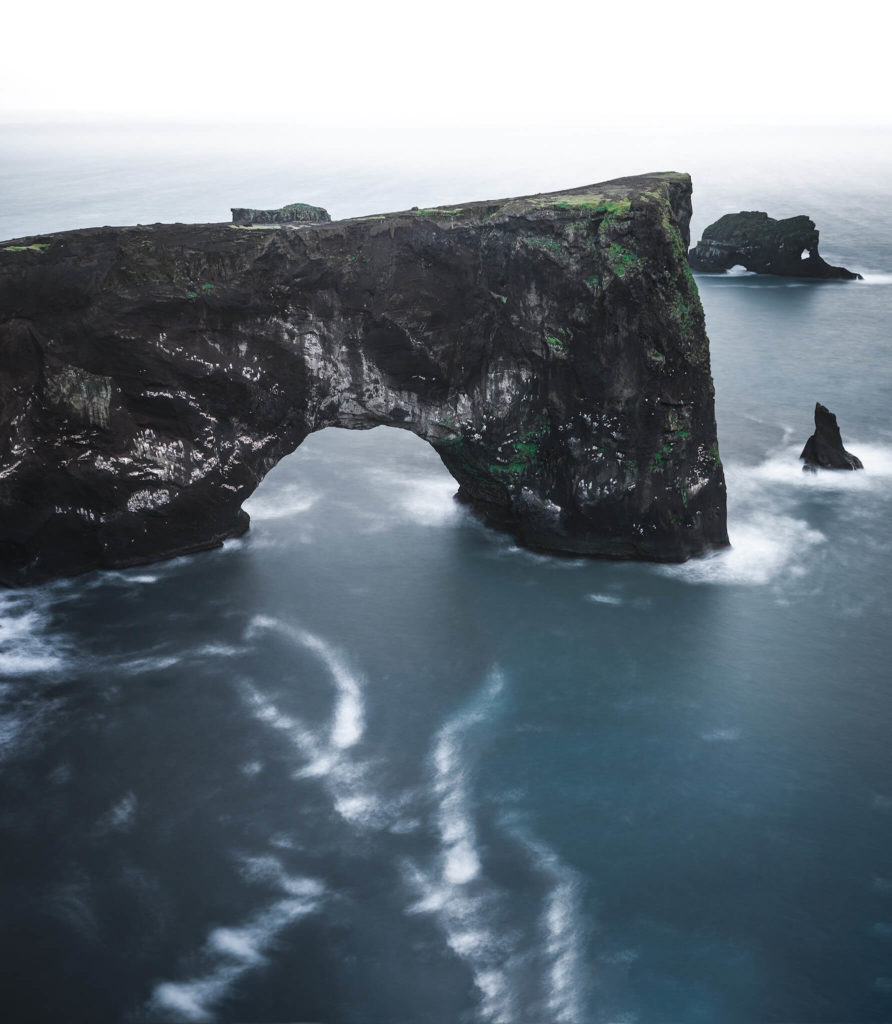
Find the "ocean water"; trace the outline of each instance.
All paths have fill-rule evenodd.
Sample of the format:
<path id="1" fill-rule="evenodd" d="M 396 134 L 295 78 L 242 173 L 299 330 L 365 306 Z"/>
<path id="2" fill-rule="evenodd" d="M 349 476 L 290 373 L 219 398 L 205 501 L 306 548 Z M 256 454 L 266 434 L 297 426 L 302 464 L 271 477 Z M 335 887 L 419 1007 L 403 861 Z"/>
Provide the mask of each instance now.
<path id="1" fill-rule="evenodd" d="M 892 535 L 892 136 L 887 132 L 645 134 L 508 131 L 448 137 L 309 136 L 290 130 L 6 126 L 0 130 L 1 237 L 101 223 L 226 219 L 229 205 L 317 201 L 339 216 L 569 186 L 668 166 L 694 173 L 696 234 L 720 213 L 752 208 L 816 219 L 825 257 L 865 273 L 864 283 L 782 281 L 739 274 L 697 277 L 711 338 L 720 444 L 728 481 L 730 550 L 677 567 L 559 559 L 525 552 L 454 503 L 454 484 L 433 450 L 409 433 L 386 429 L 316 433 L 271 472 L 248 504 L 252 531 L 214 552 L 0 594 L 0 1015 L 10 1021 L 519 1022 L 877 1022 L 892 1019 Z M 797 460 L 818 399 L 837 413 L 846 445 L 864 460 L 863 473 L 804 475 Z"/>

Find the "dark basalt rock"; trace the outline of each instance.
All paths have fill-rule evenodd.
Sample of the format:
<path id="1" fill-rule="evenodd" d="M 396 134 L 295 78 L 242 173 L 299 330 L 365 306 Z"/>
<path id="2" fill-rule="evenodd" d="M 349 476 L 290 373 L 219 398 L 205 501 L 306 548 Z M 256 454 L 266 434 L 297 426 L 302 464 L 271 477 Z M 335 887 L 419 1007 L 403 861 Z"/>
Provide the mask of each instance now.
<path id="1" fill-rule="evenodd" d="M 814 470 L 818 468 L 854 470 L 863 468 L 862 461 L 844 449 L 836 416 L 820 403 L 816 403 L 814 416 L 815 422 L 815 432 L 807 441 L 800 457 L 805 463 L 804 470 Z"/>
<path id="2" fill-rule="evenodd" d="M 242 504 L 277 461 L 322 427 L 400 426 L 429 441 L 460 485 L 459 496 L 531 547 L 570 554 L 677 561 L 726 545 L 725 486 L 717 445 L 709 351 L 700 301 L 686 261 L 692 189 L 688 175 L 660 173 L 552 194 L 300 226 L 249 230 L 225 224 L 86 229 L 0 244 L 0 580 L 16 585 L 95 568 L 132 565 L 214 546 L 248 528 Z"/>
<path id="3" fill-rule="evenodd" d="M 772 219 L 765 212 L 751 211 L 725 215 L 705 229 L 701 240 L 689 254 L 690 267 L 698 271 L 721 272 L 738 265 L 759 274 L 830 279 L 861 279 L 861 275 L 826 263 L 818 253 L 819 234 L 813 221 L 804 215 L 781 220 Z"/>
<path id="4" fill-rule="evenodd" d="M 331 220 L 330 216 L 324 208 L 299 203 L 287 205 L 277 210 L 259 210 L 244 208 L 231 208 L 233 224 L 242 226 L 282 224 L 317 223 L 325 223 Z"/>

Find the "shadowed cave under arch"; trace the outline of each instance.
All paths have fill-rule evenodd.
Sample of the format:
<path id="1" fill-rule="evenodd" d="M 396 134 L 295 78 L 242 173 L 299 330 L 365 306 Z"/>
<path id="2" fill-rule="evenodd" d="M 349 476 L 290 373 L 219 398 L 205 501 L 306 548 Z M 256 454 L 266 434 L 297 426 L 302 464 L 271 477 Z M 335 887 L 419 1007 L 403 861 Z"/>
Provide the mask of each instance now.
<path id="1" fill-rule="evenodd" d="M 0 335 L 9 368 L 0 381 L 0 580 L 13 585 L 103 567 L 134 565 L 216 545 L 248 528 L 242 505 L 270 469 L 315 431 L 331 426 L 358 429 L 384 425 L 411 431 L 431 445 L 456 481 L 461 499 L 530 548 L 570 554 L 677 561 L 727 544 L 724 481 L 717 445 L 708 344 L 699 296 L 686 262 L 691 188 L 689 176 L 667 172 L 550 194 L 288 228 L 241 228 L 231 225 L 162 225 L 67 232 L 0 248 Z"/>

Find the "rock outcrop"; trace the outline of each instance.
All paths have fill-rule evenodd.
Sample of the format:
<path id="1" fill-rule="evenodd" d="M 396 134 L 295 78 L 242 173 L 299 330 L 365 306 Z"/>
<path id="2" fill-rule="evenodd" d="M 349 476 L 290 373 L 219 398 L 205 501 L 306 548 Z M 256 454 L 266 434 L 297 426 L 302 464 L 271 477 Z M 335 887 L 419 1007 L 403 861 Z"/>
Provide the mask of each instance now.
<path id="1" fill-rule="evenodd" d="M 670 173 L 624 179 L 565 192 L 278 229 L 244 229 L 227 224 L 85 229 L 0 244 L 0 581 L 15 585 L 96 568 L 132 565 L 217 545 L 248 528 L 242 504 L 277 461 L 323 427 L 369 428 L 382 424 L 408 429 L 431 444 L 460 485 L 459 496 L 529 547 L 568 554 L 677 561 L 726 545 L 725 486 L 717 444 L 708 342 L 698 293 L 686 261 L 692 189 L 688 175 Z"/>
<path id="2" fill-rule="evenodd" d="M 864 468 L 861 460 L 844 449 L 836 416 L 820 403 L 816 403 L 814 416 L 815 422 L 815 432 L 807 441 L 800 457 L 805 463 L 802 469 L 813 470 L 819 468 L 852 470 Z"/>
<path id="3" fill-rule="evenodd" d="M 330 216 L 324 208 L 312 206 L 307 204 L 296 203 L 288 205 L 276 210 L 258 210 L 246 208 L 231 208 L 232 220 L 233 224 L 241 226 L 297 224 L 306 223 L 325 223 L 331 220 Z"/>
<path id="4" fill-rule="evenodd" d="M 725 215 L 705 229 L 701 240 L 689 254 L 689 263 L 693 269 L 706 272 L 722 272 L 738 265 L 759 274 L 830 279 L 861 279 L 861 275 L 840 267 L 829 266 L 818 253 L 819 234 L 813 221 L 804 215 L 781 220 L 772 219 L 764 212 L 750 211 Z"/>

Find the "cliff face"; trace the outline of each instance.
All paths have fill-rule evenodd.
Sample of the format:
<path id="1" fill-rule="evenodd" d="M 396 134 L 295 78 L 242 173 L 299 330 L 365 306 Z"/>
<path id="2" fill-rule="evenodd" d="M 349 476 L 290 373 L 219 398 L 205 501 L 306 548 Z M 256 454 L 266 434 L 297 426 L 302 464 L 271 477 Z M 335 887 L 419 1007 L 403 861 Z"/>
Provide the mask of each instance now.
<path id="1" fill-rule="evenodd" d="M 826 263 L 818 252 L 819 233 L 813 221 L 804 215 L 777 221 L 761 211 L 745 211 L 735 214 L 727 214 L 706 228 L 700 241 L 689 253 L 689 263 L 695 270 L 707 272 L 722 272 L 737 265 L 755 273 L 828 279 L 861 279 L 861 275 Z"/>
<path id="2" fill-rule="evenodd" d="M 104 566 L 126 566 L 212 546 L 248 528 L 241 505 L 279 458 L 295 449 L 310 432 L 329 426 L 365 428 L 386 424 L 410 430 L 431 443 L 459 484 L 460 496 L 527 545 L 550 551 L 624 558 L 680 560 L 726 544 L 724 479 L 717 449 L 708 345 L 699 298 L 686 262 L 691 186 L 687 175 L 661 174 L 619 180 L 560 193 L 276 229 L 189 225 L 89 229 L 0 244 L 0 580 L 15 585 Z"/>

